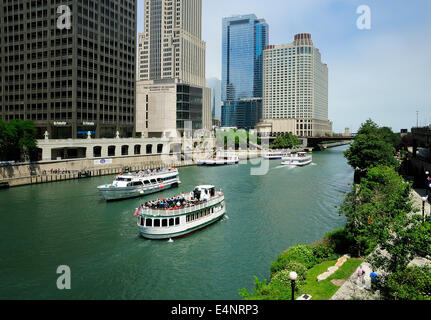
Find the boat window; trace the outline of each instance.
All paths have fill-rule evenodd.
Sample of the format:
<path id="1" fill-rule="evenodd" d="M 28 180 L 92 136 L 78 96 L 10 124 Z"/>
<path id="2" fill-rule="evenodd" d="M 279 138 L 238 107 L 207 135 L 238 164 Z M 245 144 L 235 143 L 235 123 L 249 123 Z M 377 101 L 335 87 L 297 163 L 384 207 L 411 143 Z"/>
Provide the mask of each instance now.
<path id="1" fill-rule="evenodd" d="M 180 218 L 178 217 L 176 218 L 175 219 L 175 225 L 179 225 L 180 223 Z"/>
<path id="2" fill-rule="evenodd" d="M 169 219 L 169 226 L 174 226 L 174 218 L 170 218 L 172 219 Z"/>
<path id="3" fill-rule="evenodd" d="M 160 227 L 160 219 L 154 219 L 154 227 Z"/>
<path id="4" fill-rule="evenodd" d="M 162 219 L 162 227 L 167 227 L 168 223 L 168 220 L 166 219 Z"/>
<path id="5" fill-rule="evenodd" d="M 148 218 L 146 220 L 146 226 L 148 227 L 152 227 L 152 219 Z"/>
<path id="6" fill-rule="evenodd" d="M 156 184 L 157 183 L 155 179 L 151 179 L 151 183 Z"/>
<path id="7" fill-rule="evenodd" d="M 144 218 L 143 217 L 139 217 L 139 224 L 140 226 L 144 226 Z"/>
<path id="8" fill-rule="evenodd" d="M 191 218 L 192 221 L 195 220 L 195 214 L 193 214 L 192 213 Z"/>
<path id="9" fill-rule="evenodd" d="M 145 180 L 144 183 L 145 185 L 150 184 L 150 181 L 149 180 Z"/>
<path id="10" fill-rule="evenodd" d="M 138 181 L 136 181 L 132 183 L 132 186 L 141 186 L 142 184 L 142 182 Z"/>
<path id="11" fill-rule="evenodd" d="M 158 178 L 157 181 L 159 183 L 163 181 L 162 179 Z"/>
<path id="12" fill-rule="evenodd" d="M 211 211 L 211 213 L 214 213 L 214 208 L 212 208 Z"/>

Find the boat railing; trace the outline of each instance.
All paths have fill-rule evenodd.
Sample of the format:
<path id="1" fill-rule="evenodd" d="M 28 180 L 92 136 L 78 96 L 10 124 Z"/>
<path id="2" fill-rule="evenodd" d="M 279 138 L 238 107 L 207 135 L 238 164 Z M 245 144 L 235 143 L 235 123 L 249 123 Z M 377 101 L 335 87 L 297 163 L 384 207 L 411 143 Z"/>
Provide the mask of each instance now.
<path id="1" fill-rule="evenodd" d="M 150 177 L 159 175 L 163 174 L 172 173 L 178 173 L 178 169 L 173 169 L 169 170 L 166 170 L 155 172 L 141 174 L 137 173 L 126 173 L 118 176 L 121 177 L 126 177 L 128 176 L 140 178 L 145 177 Z"/>
<path id="2" fill-rule="evenodd" d="M 222 192 L 218 192 L 218 194 L 207 201 L 201 202 L 197 204 L 194 204 L 190 206 L 178 209 L 159 209 L 141 208 L 140 213 L 141 214 L 155 216 L 165 216 L 180 215 L 189 213 L 197 211 L 208 207 L 218 203 L 224 198 L 224 194 Z"/>

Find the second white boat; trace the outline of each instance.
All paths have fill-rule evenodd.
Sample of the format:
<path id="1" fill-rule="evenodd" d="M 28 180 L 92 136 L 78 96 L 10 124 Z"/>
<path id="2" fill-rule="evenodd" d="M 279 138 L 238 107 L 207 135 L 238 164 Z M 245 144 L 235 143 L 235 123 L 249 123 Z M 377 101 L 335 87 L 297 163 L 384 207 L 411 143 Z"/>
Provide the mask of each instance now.
<path id="1" fill-rule="evenodd" d="M 138 173 L 129 173 L 118 175 L 112 184 L 106 184 L 97 187 L 100 195 L 106 200 L 117 200 L 137 197 L 147 195 L 152 193 L 164 191 L 166 189 L 178 186 L 180 183 L 178 170 L 174 168 L 167 168 L 149 173 L 144 172 Z"/>
<path id="2" fill-rule="evenodd" d="M 293 166 L 303 166 L 308 165 L 312 163 L 312 156 L 308 154 L 305 152 L 296 152 L 298 153 L 293 153 L 287 156 L 282 158 L 283 161 L 281 163 L 282 165 Z"/>

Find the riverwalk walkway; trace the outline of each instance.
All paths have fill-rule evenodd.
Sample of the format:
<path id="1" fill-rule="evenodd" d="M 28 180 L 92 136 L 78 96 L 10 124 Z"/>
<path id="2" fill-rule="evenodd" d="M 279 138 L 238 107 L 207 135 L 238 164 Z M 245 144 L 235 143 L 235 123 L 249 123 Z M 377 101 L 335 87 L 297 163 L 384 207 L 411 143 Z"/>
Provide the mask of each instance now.
<path id="1" fill-rule="evenodd" d="M 382 271 L 376 270 L 378 271 L 373 270 L 370 264 L 366 262 L 364 262 L 360 265 L 365 272 L 364 281 L 358 277 L 359 266 L 349 278 L 331 298 L 330 300 L 376 300 L 380 299 L 379 290 L 373 293 L 371 290 L 371 282 L 370 273 L 375 272 L 381 275 Z M 412 191 L 413 206 L 421 210 L 420 211 L 412 214 L 418 214 L 422 215 L 422 197 L 426 196 L 426 190 L 418 188 L 413 190 Z M 414 258 L 409 265 L 413 265 L 422 266 L 427 264 L 431 266 L 431 260 L 423 258 Z M 426 216 L 430 216 L 431 207 L 430 202 L 426 202 L 424 211 Z"/>

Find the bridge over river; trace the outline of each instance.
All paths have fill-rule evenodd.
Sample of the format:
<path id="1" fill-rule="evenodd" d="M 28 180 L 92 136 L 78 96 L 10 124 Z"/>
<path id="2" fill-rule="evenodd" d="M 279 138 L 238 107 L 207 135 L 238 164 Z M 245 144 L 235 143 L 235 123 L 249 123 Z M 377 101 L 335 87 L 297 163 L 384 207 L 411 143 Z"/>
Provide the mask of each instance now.
<path id="1" fill-rule="evenodd" d="M 313 148 L 313 150 L 317 150 L 321 151 L 325 150 L 329 148 L 350 144 L 354 137 L 352 136 L 335 136 L 331 137 L 327 136 L 322 136 L 324 137 L 298 137 L 301 139 L 305 140 L 304 145 L 306 143 L 308 148 Z"/>

